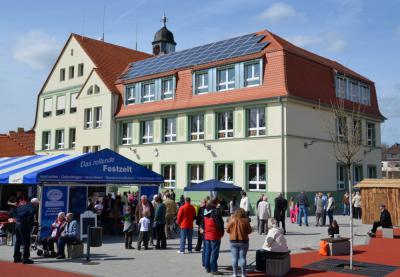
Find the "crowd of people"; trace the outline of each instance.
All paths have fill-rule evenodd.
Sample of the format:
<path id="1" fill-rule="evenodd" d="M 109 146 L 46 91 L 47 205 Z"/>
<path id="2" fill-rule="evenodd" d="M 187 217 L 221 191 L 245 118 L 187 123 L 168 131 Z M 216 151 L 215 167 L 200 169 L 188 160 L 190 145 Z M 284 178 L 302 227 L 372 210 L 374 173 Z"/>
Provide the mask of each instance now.
<path id="1" fill-rule="evenodd" d="M 134 234 L 137 233 L 136 250 L 153 248 L 157 250 L 167 249 L 167 240 L 180 236 L 179 248 L 178 253 L 182 254 L 202 251 L 201 260 L 205 271 L 214 275 L 223 275 L 218 269 L 218 261 L 222 238 L 226 232 L 229 237 L 233 276 L 246 276 L 246 257 L 249 247 L 249 235 L 253 232 L 250 215 L 252 208 L 248 196 L 242 191 L 240 201 L 235 195 L 226 206 L 220 199 L 208 197 L 200 201 L 200 205 L 196 207 L 192 205 L 190 197 L 181 196 L 177 202 L 173 191 L 168 190 L 154 196 L 151 202 L 144 194 L 138 199 L 137 194 L 131 193 L 118 194 L 114 199 L 110 194 L 105 197 L 101 203 L 89 201 L 88 209 L 98 213 L 100 217 L 106 213 L 119 209 L 119 215 L 123 224 L 122 229 L 125 249 L 134 249 L 133 242 Z M 308 226 L 308 214 L 310 206 L 307 194 L 303 191 L 287 201 L 280 192 L 274 200 L 274 209 L 273 214 L 267 195 L 261 194 L 254 208 L 257 220 L 257 230 L 260 235 L 266 235 L 264 243 L 256 252 L 256 271 L 265 271 L 265 263 L 268 256 L 278 253 L 285 253 L 289 251 L 286 239 L 286 226 L 285 222 L 288 208 L 290 221 L 302 226 L 303 216 L 305 225 Z M 30 230 L 34 223 L 34 217 L 39 201 L 35 198 L 28 202 L 23 195 L 18 195 L 9 201 L 13 207 L 12 212 L 16 220 L 16 239 L 14 257 L 14 262 L 33 263 L 30 257 L 29 249 L 30 241 Z M 66 244 L 79 242 L 79 230 L 77 222 L 71 213 L 60 212 L 51 227 L 49 236 L 42 240 L 43 249 L 46 256 L 65 259 L 64 249 Z M 327 216 L 329 221 L 328 235 L 333 238 L 339 235 L 339 225 L 333 217 L 334 212 L 337 207 L 332 193 L 324 194 L 320 192 L 315 195 L 314 204 L 316 226 L 325 226 Z M 361 196 L 357 191 L 350 202 L 350 196 L 345 192 L 342 202 L 344 215 L 348 215 L 350 209 L 354 209 L 355 218 L 361 216 Z M 369 235 L 374 237 L 378 227 L 388 228 L 392 226 L 390 214 L 384 205 L 380 205 L 381 213 L 380 220 L 374 223 Z M 193 250 L 193 233 L 195 228 L 197 224 L 197 242 Z M 226 224 L 224 223 L 223 216 L 226 209 L 230 212 Z M 24 245 L 23 254 L 19 253 L 21 245 Z M 57 244 L 57 253 L 54 249 Z M 124 207 L 120 208 L 122 202 Z"/>

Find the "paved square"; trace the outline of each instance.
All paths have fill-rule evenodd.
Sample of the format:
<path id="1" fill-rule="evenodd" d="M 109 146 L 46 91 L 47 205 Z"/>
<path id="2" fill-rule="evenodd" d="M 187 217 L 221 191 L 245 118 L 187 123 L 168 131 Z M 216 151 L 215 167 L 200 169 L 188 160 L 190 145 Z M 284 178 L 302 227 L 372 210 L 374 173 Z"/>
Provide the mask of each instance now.
<path id="1" fill-rule="evenodd" d="M 85 264 L 85 259 L 63 260 L 59 260 L 44 258 L 37 258 L 36 254 L 32 252 L 32 256 L 35 260 L 35 264 L 41 266 L 62 270 L 86 274 L 96 276 L 126 276 L 127 274 L 137 276 L 207 276 L 201 265 L 201 253 L 197 252 L 181 255 L 177 253 L 179 245 L 179 239 L 168 240 L 168 250 L 124 250 L 123 237 L 106 237 L 102 247 L 96 248 L 91 248 L 93 265 Z M 304 226 L 300 227 L 296 224 L 292 224 L 287 218 L 287 237 L 289 248 L 293 254 L 319 249 L 319 240 L 327 236 L 327 227 L 314 227 L 315 217 L 309 217 L 310 227 Z M 227 235 L 225 234 L 222 240 L 220 256 L 218 261 L 220 269 L 227 275 L 230 275 L 231 257 L 229 247 L 229 240 Z M 262 246 L 265 236 L 260 236 L 255 230 L 250 236 L 250 248 L 247 257 L 247 261 L 250 268 L 255 265 L 255 251 Z M 356 243 L 360 244 L 365 241 L 365 235 L 371 226 L 361 224 L 360 220 L 354 220 L 355 234 L 361 234 L 357 238 Z M 340 228 L 340 232 L 342 236 L 348 236 L 349 232 L 349 217 L 338 216 L 334 218 L 338 221 Z M 0 246 L 0 260 L 12 261 L 13 248 L 6 246 Z M 256 221 L 254 217 L 251 224 L 255 224 Z M 198 240 L 195 236 L 194 243 Z"/>

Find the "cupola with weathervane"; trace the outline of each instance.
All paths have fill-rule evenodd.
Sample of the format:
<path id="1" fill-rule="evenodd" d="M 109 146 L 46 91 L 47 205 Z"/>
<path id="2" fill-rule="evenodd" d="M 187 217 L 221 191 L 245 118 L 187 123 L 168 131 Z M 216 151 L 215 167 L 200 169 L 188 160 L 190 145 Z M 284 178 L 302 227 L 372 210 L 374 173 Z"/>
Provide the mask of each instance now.
<path id="1" fill-rule="evenodd" d="M 158 31 L 156 33 L 154 37 L 154 41 L 152 42 L 153 48 L 153 54 L 155 55 L 166 54 L 170 53 L 175 52 L 176 41 L 175 43 L 174 38 L 174 37 L 172 32 L 168 30 L 166 26 L 167 18 L 164 11 L 164 13 L 161 22 L 163 23 L 163 27 Z"/>

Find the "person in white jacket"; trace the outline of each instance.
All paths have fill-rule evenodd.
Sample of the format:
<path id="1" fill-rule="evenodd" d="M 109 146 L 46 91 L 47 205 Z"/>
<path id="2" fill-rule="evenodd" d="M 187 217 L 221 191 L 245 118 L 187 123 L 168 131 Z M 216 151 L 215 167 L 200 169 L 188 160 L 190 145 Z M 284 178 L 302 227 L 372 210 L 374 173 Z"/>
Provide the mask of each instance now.
<path id="1" fill-rule="evenodd" d="M 270 203 L 269 205 L 268 200 L 266 196 L 263 196 L 262 201 L 259 203 L 258 208 L 258 215 L 260 223 L 259 226 L 259 234 L 267 233 L 268 231 L 268 219 L 270 218 L 271 214 Z"/>
<path id="2" fill-rule="evenodd" d="M 247 215 L 248 216 L 249 216 L 249 212 L 250 210 L 249 206 L 249 202 L 246 192 L 242 191 L 241 194 L 242 196 L 240 202 L 240 208 L 244 209 Z"/>
<path id="3" fill-rule="evenodd" d="M 357 219 L 361 219 L 361 196 L 359 192 L 357 191 L 355 195 L 352 200 L 352 203 L 354 207 L 354 213 L 353 217 Z"/>
<path id="4" fill-rule="evenodd" d="M 272 218 L 271 221 L 272 228 L 269 230 L 264 242 L 262 249 L 258 249 L 256 252 L 256 271 L 261 272 L 265 272 L 266 266 L 266 261 L 267 255 L 277 253 L 285 253 L 289 251 L 288 248 L 286 238 L 285 238 L 283 229 L 278 227 L 276 219 Z"/>

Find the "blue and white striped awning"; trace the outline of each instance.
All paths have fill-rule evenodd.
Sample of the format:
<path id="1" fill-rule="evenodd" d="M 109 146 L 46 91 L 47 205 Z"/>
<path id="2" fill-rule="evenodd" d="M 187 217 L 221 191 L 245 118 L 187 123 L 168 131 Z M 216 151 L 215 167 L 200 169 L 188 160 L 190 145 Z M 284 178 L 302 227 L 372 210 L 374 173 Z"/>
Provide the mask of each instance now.
<path id="1" fill-rule="evenodd" d="M 44 183 L 74 183 L 97 184 L 159 184 L 164 182 L 164 178 L 159 174 L 148 169 L 109 149 L 104 149 L 98 152 L 85 154 L 79 154 L 39 155 L 5 158 L 0 158 L 0 184 L 25 184 L 30 185 Z"/>
<path id="2" fill-rule="evenodd" d="M 78 158 L 85 154 L 66 155 L 68 154 L 60 154 L 58 155 L 36 155 L 16 157 L 4 158 L 0 158 L 0 184 L 37 184 L 36 178 L 31 178 L 41 172 L 58 166 L 67 162 Z"/>

